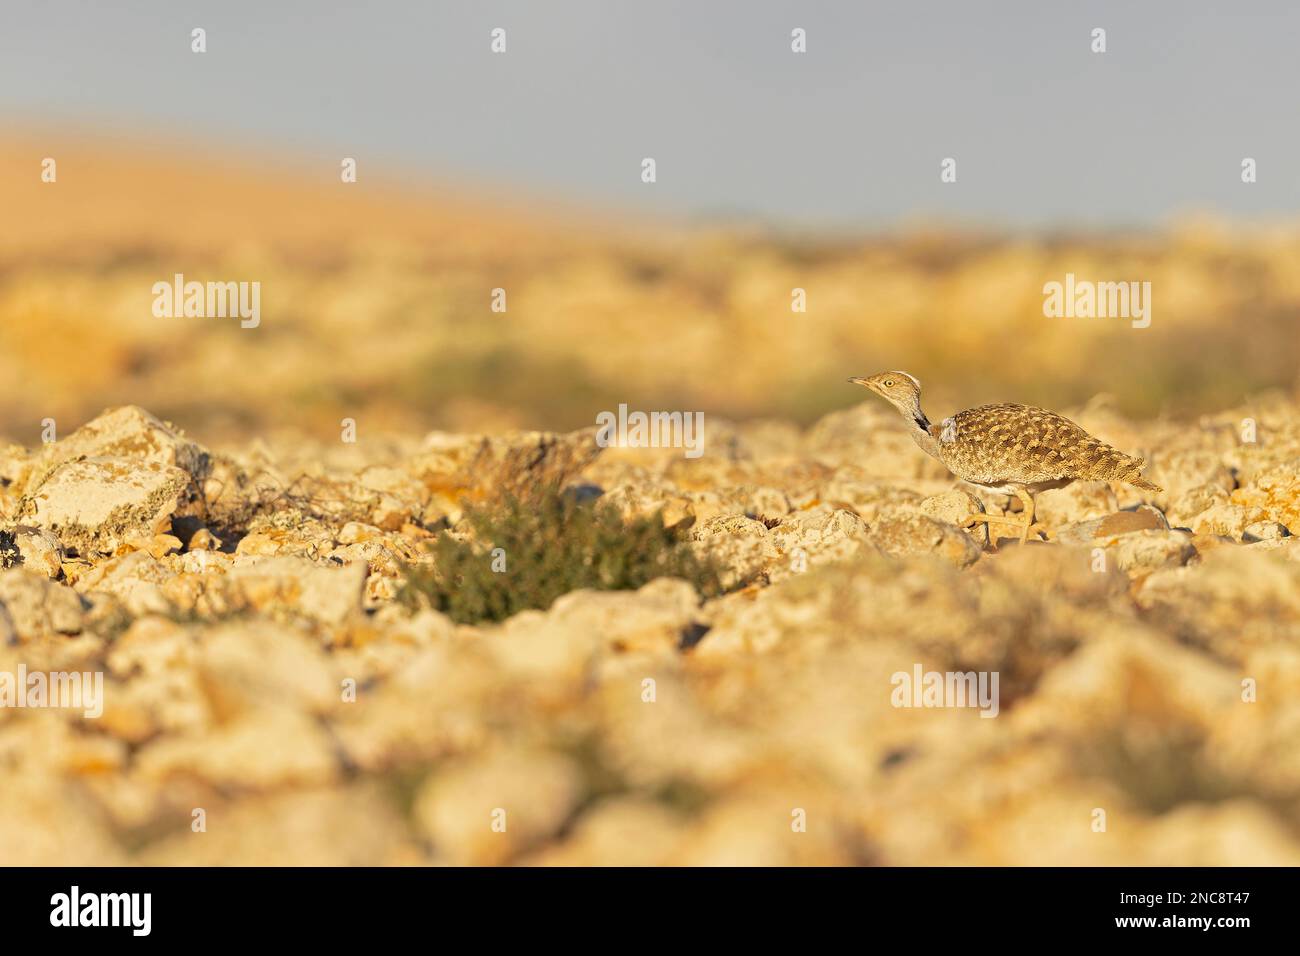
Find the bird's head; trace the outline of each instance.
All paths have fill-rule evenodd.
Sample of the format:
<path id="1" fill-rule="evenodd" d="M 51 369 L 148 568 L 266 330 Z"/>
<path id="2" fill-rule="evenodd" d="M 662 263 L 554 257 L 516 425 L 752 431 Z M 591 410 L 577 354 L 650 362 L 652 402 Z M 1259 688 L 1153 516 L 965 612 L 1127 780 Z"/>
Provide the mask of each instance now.
<path id="1" fill-rule="evenodd" d="M 915 377 L 904 371 L 888 371 L 865 377 L 850 378 L 848 382 L 865 387 L 882 397 L 910 419 L 923 418 L 920 409 L 921 384 Z"/>

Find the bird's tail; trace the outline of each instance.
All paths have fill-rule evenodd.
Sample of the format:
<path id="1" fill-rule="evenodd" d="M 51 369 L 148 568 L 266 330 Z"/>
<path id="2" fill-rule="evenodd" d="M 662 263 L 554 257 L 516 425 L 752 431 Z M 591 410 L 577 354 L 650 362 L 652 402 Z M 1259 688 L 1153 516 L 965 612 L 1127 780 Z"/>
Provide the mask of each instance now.
<path id="1" fill-rule="evenodd" d="M 1161 487 L 1142 476 L 1141 471 L 1145 464 L 1144 459 L 1135 459 L 1133 468 L 1129 475 L 1125 476 L 1122 480 L 1140 489 L 1158 493 L 1164 491 Z"/>

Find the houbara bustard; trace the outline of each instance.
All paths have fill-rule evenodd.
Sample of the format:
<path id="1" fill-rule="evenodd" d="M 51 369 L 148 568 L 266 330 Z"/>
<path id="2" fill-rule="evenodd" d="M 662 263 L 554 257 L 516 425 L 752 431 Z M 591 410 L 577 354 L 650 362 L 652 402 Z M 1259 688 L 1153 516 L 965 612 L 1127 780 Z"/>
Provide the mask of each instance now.
<path id="1" fill-rule="evenodd" d="M 1023 504 L 1022 518 L 975 513 L 966 518 L 963 528 L 982 522 L 1003 524 L 1018 532 L 1022 545 L 1031 533 L 1048 535 L 1046 528 L 1034 522 L 1034 494 L 1044 489 L 1062 487 L 1077 479 L 1126 482 L 1144 490 L 1158 492 L 1162 489 L 1142 476 L 1143 460 L 1128 455 L 1087 433 L 1083 428 L 1060 415 L 1038 407 L 1008 403 L 983 405 L 961 411 L 933 426 L 920 407 L 921 382 L 905 371 L 889 371 L 863 378 L 850 378 L 850 382 L 870 389 L 898 409 L 908 424 L 908 433 L 922 450 L 942 463 L 963 481 L 1003 494 L 1016 495 Z"/>

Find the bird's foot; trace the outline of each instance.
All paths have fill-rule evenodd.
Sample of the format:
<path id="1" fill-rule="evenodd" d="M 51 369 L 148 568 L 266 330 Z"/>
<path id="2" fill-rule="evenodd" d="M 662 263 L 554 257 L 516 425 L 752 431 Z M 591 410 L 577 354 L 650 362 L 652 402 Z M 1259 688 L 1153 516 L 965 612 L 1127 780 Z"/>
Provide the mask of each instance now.
<path id="1" fill-rule="evenodd" d="M 1037 541 L 1037 536 L 1041 534 L 1044 540 L 1050 541 L 1051 537 L 1050 533 L 1046 527 L 1040 523 L 1026 521 L 1017 523 L 1020 530 L 1020 544 L 1024 545 L 1032 534 Z"/>
<path id="2" fill-rule="evenodd" d="M 961 527 L 965 529 L 971 529 L 976 525 L 984 522 L 988 527 L 988 541 L 991 548 L 997 550 L 997 536 L 994 530 L 994 524 L 1002 525 L 1011 530 L 1012 534 L 1018 533 L 1024 523 L 1020 520 L 1003 515 L 989 514 L 980 512 L 972 514 L 963 521 Z"/>

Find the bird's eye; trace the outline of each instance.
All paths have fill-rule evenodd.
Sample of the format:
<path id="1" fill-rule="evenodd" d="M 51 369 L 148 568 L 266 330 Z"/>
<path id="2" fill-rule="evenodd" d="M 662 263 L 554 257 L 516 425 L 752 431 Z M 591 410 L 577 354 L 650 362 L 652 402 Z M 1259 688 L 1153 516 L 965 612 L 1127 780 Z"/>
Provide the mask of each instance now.
<path id="1" fill-rule="evenodd" d="M 893 387 L 895 381 L 891 380 L 887 380 L 883 383 L 885 387 Z"/>

